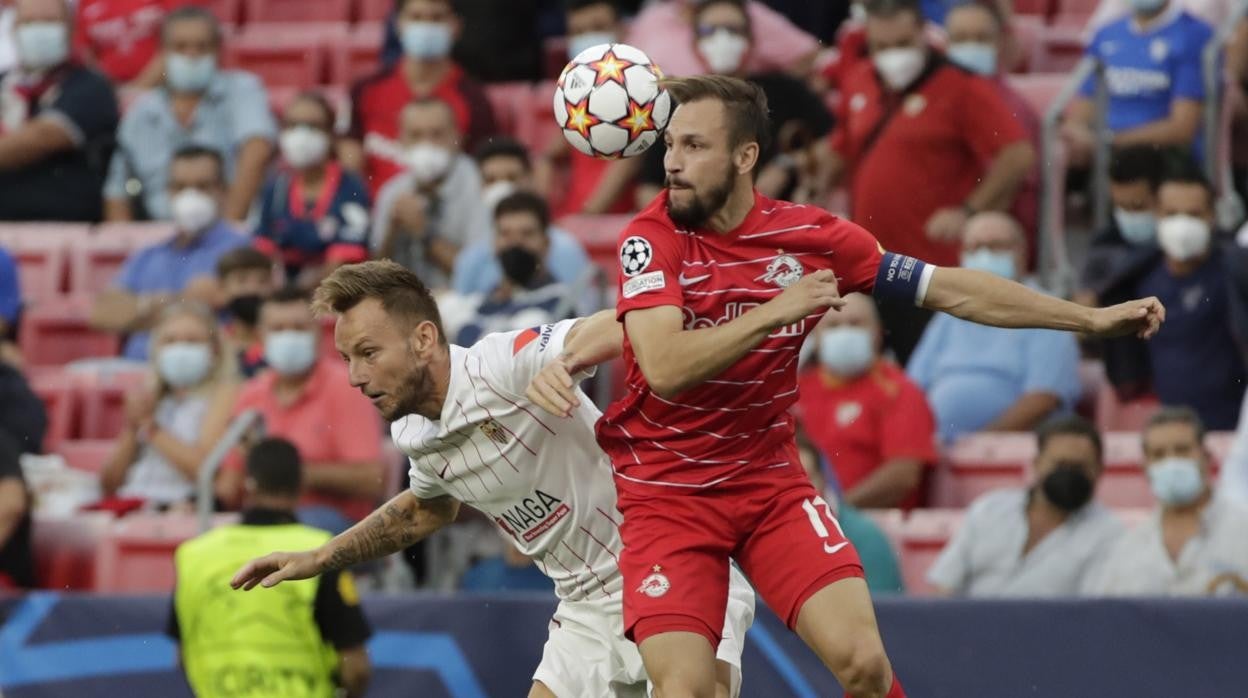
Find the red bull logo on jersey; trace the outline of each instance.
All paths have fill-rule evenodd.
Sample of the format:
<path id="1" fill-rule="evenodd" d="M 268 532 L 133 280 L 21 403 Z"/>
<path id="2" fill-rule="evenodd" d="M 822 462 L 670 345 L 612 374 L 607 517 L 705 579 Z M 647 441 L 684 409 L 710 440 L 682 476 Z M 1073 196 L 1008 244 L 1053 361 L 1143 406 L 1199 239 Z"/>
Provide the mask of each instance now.
<path id="1" fill-rule="evenodd" d="M 804 269 L 800 262 L 793 256 L 785 254 L 781 254 L 771 261 L 763 275 L 755 278 L 755 280 L 774 284 L 782 288 L 787 288 L 802 278 Z"/>
<path id="2" fill-rule="evenodd" d="M 479 424 L 479 430 L 489 439 L 499 444 L 505 445 L 509 439 L 508 434 L 502 425 L 493 419 L 489 419 Z"/>
<path id="3" fill-rule="evenodd" d="M 658 598 L 666 594 L 671 587 L 670 580 L 661 572 L 662 568 L 658 565 L 654 565 L 652 569 L 652 573 L 644 579 L 636 590 L 652 598 Z"/>
<path id="4" fill-rule="evenodd" d="M 505 531 L 515 539 L 530 542 L 548 531 L 559 521 L 570 513 L 570 507 L 557 497 L 538 489 L 530 497 L 526 497 L 495 518 L 496 523 Z"/>
<path id="5" fill-rule="evenodd" d="M 761 304 L 756 302 L 729 302 L 724 305 L 724 312 L 721 317 L 714 319 L 697 316 L 694 311 L 687 307 L 683 308 L 685 330 L 705 329 L 728 323 Z M 804 319 L 796 323 L 777 329 L 770 334 L 768 338 L 799 337 L 805 337 L 806 331 Z"/>

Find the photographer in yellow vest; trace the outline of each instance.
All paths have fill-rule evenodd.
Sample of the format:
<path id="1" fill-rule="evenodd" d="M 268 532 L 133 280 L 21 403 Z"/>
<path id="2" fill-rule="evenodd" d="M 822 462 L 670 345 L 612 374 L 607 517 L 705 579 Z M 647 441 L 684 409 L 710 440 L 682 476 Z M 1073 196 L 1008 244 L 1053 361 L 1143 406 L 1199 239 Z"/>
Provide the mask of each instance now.
<path id="1" fill-rule="evenodd" d="M 365 645 L 371 631 L 362 613 L 352 576 L 345 570 L 242 595 L 230 588 L 231 575 L 243 564 L 274 549 L 308 549 L 329 540 L 329 533 L 297 523 L 295 514 L 301 487 L 301 462 L 296 448 L 286 440 L 271 438 L 261 441 L 248 452 L 246 467 L 247 504 L 239 524 L 220 527 L 180 545 L 175 556 L 177 578 L 168 632 L 179 643 L 181 660 L 191 687 L 198 698 L 270 698 L 323 698 L 363 696 L 372 672 Z"/>

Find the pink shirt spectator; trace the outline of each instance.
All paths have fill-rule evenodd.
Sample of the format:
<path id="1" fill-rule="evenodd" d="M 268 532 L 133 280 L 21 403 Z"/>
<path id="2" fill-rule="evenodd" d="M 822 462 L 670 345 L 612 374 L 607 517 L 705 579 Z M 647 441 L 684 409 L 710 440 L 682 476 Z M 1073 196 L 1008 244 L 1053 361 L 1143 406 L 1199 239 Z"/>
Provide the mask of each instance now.
<path id="1" fill-rule="evenodd" d="M 686 7 L 693 5 L 679 0 L 668 0 L 650 6 L 640 12 L 630 26 L 626 42 L 643 50 L 667 75 L 680 76 L 705 74 L 709 70 L 695 50 L 693 28 L 686 14 Z M 748 8 L 755 38 L 753 49 L 747 59 L 746 73 L 756 73 L 787 70 L 820 48 L 817 40 L 793 24 L 784 16 L 756 0 L 749 0 Z"/>
<path id="2" fill-rule="evenodd" d="M 249 380 L 241 390 L 235 406 L 236 414 L 252 408 L 259 409 L 263 416 L 266 435 L 284 438 L 292 442 L 300 452 L 305 468 L 315 468 L 323 464 L 376 463 L 382 461 L 380 417 L 370 402 L 362 393 L 350 386 L 345 365 L 335 357 L 323 356 L 318 361 L 302 395 L 292 404 L 280 405 L 275 398 L 274 384 L 278 376 L 270 369 Z M 368 515 L 376 505 L 375 501 L 338 497 L 307 491 L 301 501 L 301 506 L 325 505 L 335 507 L 354 522 Z M 242 458 L 235 457 L 227 461 L 226 468 L 242 469 Z"/>

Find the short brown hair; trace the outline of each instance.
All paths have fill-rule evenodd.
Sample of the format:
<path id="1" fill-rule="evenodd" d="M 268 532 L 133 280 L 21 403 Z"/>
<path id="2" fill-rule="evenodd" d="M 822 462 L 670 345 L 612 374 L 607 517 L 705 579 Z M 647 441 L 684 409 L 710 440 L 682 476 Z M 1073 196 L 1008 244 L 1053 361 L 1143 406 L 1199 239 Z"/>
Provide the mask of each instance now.
<path id="1" fill-rule="evenodd" d="M 660 86 L 665 89 L 679 105 L 706 99 L 716 100 L 723 104 L 729 124 L 729 144 L 734 148 L 748 142 L 756 142 L 761 152 L 767 152 L 770 135 L 767 98 L 762 89 L 754 83 L 725 75 L 702 75 L 676 78 L 666 78 L 660 81 Z"/>
<path id="2" fill-rule="evenodd" d="M 1198 444 L 1203 446 L 1206 433 L 1206 429 L 1202 420 L 1197 412 L 1190 407 L 1179 405 L 1163 406 L 1149 418 L 1141 432 L 1141 441 L 1145 442 L 1149 432 L 1154 428 L 1161 425 L 1178 423 L 1190 425 L 1194 431 Z"/>
<path id="3" fill-rule="evenodd" d="M 1104 452 L 1102 436 L 1092 423 L 1082 417 L 1073 414 L 1054 417 L 1043 422 L 1036 428 L 1035 433 L 1037 440 L 1037 451 L 1042 452 L 1050 439 L 1056 436 L 1082 436 L 1091 442 L 1096 453 L 1098 465 L 1104 462 Z"/>
<path id="4" fill-rule="evenodd" d="M 234 249 L 222 255 L 218 260 L 216 266 L 216 275 L 219 280 L 223 280 L 230 275 L 239 272 L 258 270 L 271 272 L 274 264 L 273 260 L 255 248 L 248 246 L 242 246 Z"/>
<path id="5" fill-rule="evenodd" d="M 494 217 L 496 221 L 505 215 L 516 213 L 526 213 L 531 215 L 537 220 L 542 231 L 546 232 L 550 222 L 549 208 L 544 198 L 534 193 L 522 190 L 513 193 L 499 201 L 494 212 Z"/>
<path id="6" fill-rule="evenodd" d="M 365 262 L 340 266 L 321 282 L 313 294 L 313 310 L 318 316 L 330 313 L 343 314 L 367 298 L 377 298 L 387 314 L 407 320 L 412 326 L 425 321 L 432 322 L 438 330 L 440 343 L 447 344 L 437 304 L 431 293 L 416 274 L 391 260 L 373 260 Z"/>

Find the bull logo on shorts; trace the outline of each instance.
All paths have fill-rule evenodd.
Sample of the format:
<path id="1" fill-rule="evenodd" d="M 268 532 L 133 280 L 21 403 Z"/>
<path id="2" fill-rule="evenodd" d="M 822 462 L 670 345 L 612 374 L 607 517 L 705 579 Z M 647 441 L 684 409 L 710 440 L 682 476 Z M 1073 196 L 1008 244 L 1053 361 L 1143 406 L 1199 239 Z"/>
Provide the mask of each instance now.
<path id="1" fill-rule="evenodd" d="M 658 598 L 667 593 L 671 586 L 670 581 L 665 575 L 661 573 L 661 566 L 655 565 L 652 573 L 643 580 L 637 591 L 643 593 L 652 598 Z"/>
<path id="2" fill-rule="evenodd" d="M 764 274 L 754 280 L 768 283 L 773 283 L 781 288 L 787 288 L 802 278 L 804 269 L 800 262 L 792 255 L 782 254 L 773 259 L 768 266 Z"/>
<path id="3" fill-rule="evenodd" d="M 489 439 L 499 444 L 506 444 L 508 441 L 508 435 L 505 429 L 496 421 L 492 419 L 488 419 L 479 425 L 480 431 Z"/>

